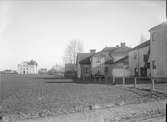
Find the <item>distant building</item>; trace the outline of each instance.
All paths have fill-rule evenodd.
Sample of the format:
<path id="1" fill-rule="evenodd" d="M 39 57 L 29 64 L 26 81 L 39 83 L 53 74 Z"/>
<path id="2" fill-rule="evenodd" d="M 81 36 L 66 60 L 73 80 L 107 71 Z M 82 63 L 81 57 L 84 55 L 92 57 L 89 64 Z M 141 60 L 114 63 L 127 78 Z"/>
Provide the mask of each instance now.
<path id="1" fill-rule="evenodd" d="M 75 72 L 76 70 L 76 65 L 75 64 L 67 63 L 69 64 L 65 64 L 65 72 L 70 72 L 68 71 L 72 72 Z"/>
<path id="2" fill-rule="evenodd" d="M 150 40 L 149 40 L 147 41 L 146 41 L 140 44 L 135 47 L 130 51 L 129 52 L 128 57 L 129 55 L 129 68 L 132 76 L 139 76 L 146 77 L 150 76 L 150 62 L 149 58 L 150 54 Z"/>
<path id="3" fill-rule="evenodd" d="M 49 71 L 45 68 L 40 68 L 38 71 L 39 74 L 47 74 L 48 72 Z"/>
<path id="4" fill-rule="evenodd" d="M 167 21 L 163 23 L 150 29 L 149 31 L 150 31 L 151 42 L 150 47 L 150 53 L 151 51 L 150 55 L 151 69 L 151 76 L 154 77 L 167 77 Z"/>
<path id="5" fill-rule="evenodd" d="M 17 71 L 16 70 L 12 70 L 8 69 L 6 70 L 0 71 L 0 73 L 5 74 L 17 74 Z"/>
<path id="6" fill-rule="evenodd" d="M 81 70 L 84 70 L 80 68 L 82 67 L 81 66 L 82 62 L 80 65 L 80 61 L 85 59 L 95 54 L 96 52 L 96 50 L 95 49 L 91 49 L 90 52 L 91 53 L 78 53 L 77 56 L 76 66 L 77 74 L 77 78 L 81 78 L 82 77 L 81 74 Z"/>
<path id="7" fill-rule="evenodd" d="M 32 60 L 31 61 L 27 62 L 29 61 L 25 61 L 19 64 L 18 65 L 18 74 L 37 74 L 38 72 L 37 67 L 38 65 L 36 61 Z"/>

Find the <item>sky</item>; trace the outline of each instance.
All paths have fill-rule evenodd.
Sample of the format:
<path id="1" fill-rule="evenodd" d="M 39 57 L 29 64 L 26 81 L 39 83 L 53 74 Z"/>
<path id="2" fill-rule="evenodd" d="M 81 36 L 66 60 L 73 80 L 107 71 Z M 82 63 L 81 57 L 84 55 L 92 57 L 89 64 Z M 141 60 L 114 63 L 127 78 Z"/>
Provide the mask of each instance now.
<path id="1" fill-rule="evenodd" d="M 62 1 L 58 0 L 52 1 L 54 0 L 37 0 L 33 1 L 23 0 L 25 1 L 17 0 L 13 1 L 9 0 L 7 1 L 0 1 L 0 70 L 10 69 L 17 70 L 17 65 L 23 61 L 28 61 L 32 59 L 36 60 L 39 64 L 39 68 L 50 68 L 54 65 L 59 64 L 63 64 L 63 57 L 65 49 L 71 40 L 77 40 L 82 42 L 84 48 L 84 52 L 89 52 L 90 49 L 96 49 L 98 52 L 106 46 L 113 46 L 118 45 L 122 42 L 125 42 L 128 47 L 133 47 L 141 43 L 140 39 L 141 35 L 148 39 L 149 39 L 149 30 L 150 28 L 159 24 L 166 20 L 166 12 L 165 0 L 134 0 L 136 1 L 128 0 L 118 0 L 120 1 L 112 0 L 88 0 L 84 1 L 76 0 L 64 0 Z"/>

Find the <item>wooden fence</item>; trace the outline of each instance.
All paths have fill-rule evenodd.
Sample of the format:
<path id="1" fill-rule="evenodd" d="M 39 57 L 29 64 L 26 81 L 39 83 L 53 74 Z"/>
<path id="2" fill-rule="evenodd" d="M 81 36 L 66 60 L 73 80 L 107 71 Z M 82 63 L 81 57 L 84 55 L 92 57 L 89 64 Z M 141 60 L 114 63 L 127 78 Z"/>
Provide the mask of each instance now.
<path id="1" fill-rule="evenodd" d="M 155 90 L 155 84 L 158 83 L 162 83 L 163 80 L 163 83 L 167 83 L 167 77 L 112 77 L 112 82 L 115 83 L 116 83 L 117 78 L 118 79 L 122 79 L 122 83 L 120 84 L 125 85 L 126 85 L 126 83 L 127 79 L 131 79 L 132 80 L 133 78 L 133 82 L 134 88 L 137 88 L 137 86 L 139 82 L 139 81 L 144 80 L 142 81 L 146 81 L 148 82 L 143 82 L 143 84 L 147 84 L 145 83 L 150 84 L 151 84 L 151 88 L 150 86 L 151 90 Z M 131 84 L 133 83 L 128 83 Z M 141 82 L 140 83 L 141 85 Z"/>

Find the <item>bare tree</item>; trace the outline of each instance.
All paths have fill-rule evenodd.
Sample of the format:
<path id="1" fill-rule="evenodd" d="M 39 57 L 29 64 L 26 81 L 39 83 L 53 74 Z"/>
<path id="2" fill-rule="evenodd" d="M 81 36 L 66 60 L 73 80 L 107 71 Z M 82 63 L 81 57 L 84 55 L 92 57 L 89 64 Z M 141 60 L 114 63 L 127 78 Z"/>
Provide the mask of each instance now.
<path id="1" fill-rule="evenodd" d="M 63 58 L 64 62 L 67 63 L 76 64 L 77 53 L 79 53 L 83 51 L 83 46 L 81 42 L 76 40 L 74 40 L 70 41 L 70 42 L 67 46 L 65 50 L 65 54 Z"/>

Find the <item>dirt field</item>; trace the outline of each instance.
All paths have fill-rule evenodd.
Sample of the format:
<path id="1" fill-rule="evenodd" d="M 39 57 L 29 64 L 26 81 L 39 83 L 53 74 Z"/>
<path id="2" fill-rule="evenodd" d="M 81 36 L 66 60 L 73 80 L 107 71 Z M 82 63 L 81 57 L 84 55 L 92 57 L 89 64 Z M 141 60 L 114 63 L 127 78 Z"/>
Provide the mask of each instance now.
<path id="1" fill-rule="evenodd" d="M 127 104 L 140 103 L 151 101 L 154 101 L 159 99 L 163 99 L 167 98 L 166 94 L 152 93 L 148 90 L 144 90 L 129 88 L 124 88 L 119 86 L 99 84 L 85 84 L 75 83 L 70 80 L 60 79 L 56 79 L 52 76 L 32 76 L 34 75 L 29 76 L 9 75 L 1 75 L 0 83 L 1 98 L 0 109 L 0 113 L 6 115 L 11 115 L 19 119 L 26 119 L 40 117 L 51 116 L 55 116 L 60 114 L 64 114 L 72 112 L 78 112 L 87 111 L 94 108 L 105 107 L 105 105 L 118 106 Z"/>

